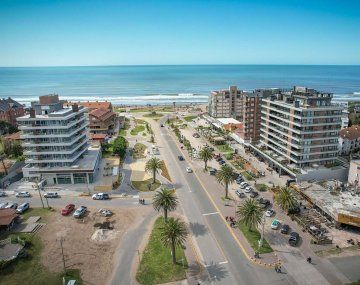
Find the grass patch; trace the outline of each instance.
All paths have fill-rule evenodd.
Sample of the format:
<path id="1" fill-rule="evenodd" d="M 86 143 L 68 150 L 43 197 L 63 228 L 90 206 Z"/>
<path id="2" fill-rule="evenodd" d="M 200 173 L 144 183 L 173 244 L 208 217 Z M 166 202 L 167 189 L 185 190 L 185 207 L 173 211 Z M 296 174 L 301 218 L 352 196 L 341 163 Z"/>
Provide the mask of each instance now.
<path id="1" fill-rule="evenodd" d="M 242 172 L 243 177 L 247 180 L 250 181 L 254 180 L 254 179 L 247 171 L 243 171 L 245 172 Z"/>
<path id="2" fill-rule="evenodd" d="M 135 127 L 131 130 L 130 134 L 134 136 L 137 135 L 145 130 L 145 126 L 143 125 L 139 125 Z"/>
<path id="3" fill-rule="evenodd" d="M 135 119 L 135 123 L 138 124 L 146 124 L 146 121 L 141 119 Z"/>
<path id="4" fill-rule="evenodd" d="M 223 144 L 225 145 L 218 145 L 216 146 L 219 151 L 223 153 L 234 153 L 234 150 L 227 144 Z"/>
<path id="5" fill-rule="evenodd" d="M 258 191 L 262 192 L 266 192 L 268 190 L 268 186 L 265 184 L 256 184 L 255 187 Z"/>
<path id="6" fill-rule="evenodd" d="M 46 216 L 50 213 L 56 211 L 53 209 L 44 208 L 38 207 L 40 208 L 30 208 L 21 215 L 21 216 L 25 222 L 29 217 L 34 216 L 40 216 L 42 220 L 46 219 Z M 47 206 L 45 197 L 43 199 L 45 207 Z M 49 206 L 51 206 L 51 199 L 47 199 L 49 200 Z M 34 194 L 34 195 L 36 198 L 38 194 Z"/>
<path id="7" fill-rule="evenodd" d="M 80 276 L 80 271 L 77 269 L 68 269 L 65 274 L 63 272 L 57 273 L 53 273 L 51 272 L 41 264 L 41 253 L 43 246 L 40 238 L 38 235 L 24 234 L 15 234 L 10 236 L 15 238 L 18 236 L 22 239 L 27 241 L 26 251 L 28 255 L 26 258 L 21 258 L 16 260 L 0 271 L 0 285 L 16 285 L 20 284 L 33 285 L 63 285 L 62 279 L 63 275 L 67 279 L 73 279 L 77 280 L 76 284 L 82 285 L 83 283 Z"/>
<path id="8" fill-rule="evenodd" d="M 248 228 L 244 223 L 239 222 L 238 227 L 239 225 L 239 228 L 242 232 L 252 248 L 260 253 L 268 253 L 273 252 L 273 250 L 265 239 L 264 240 L 263 246 L 259 249 L 258 242 L 260 240 L 261 236 L 258 230 L 255 229 L 251 231 Z"/>
<path id="9" fill-rule="evenodd" d="M 164 114 L 155 112 L 153 112 L 143 115 L 143 117 L 151 118 L 156 119 L 158 119 L 164 116 Z"/>
<path id="10" fill-rule="evenodd" d="M 144 153 L 146 149 L 146 146 L 144 144 L 140 143 L 136 143 L 134 146 L 134 149 L 132 155 L 133 159 L 139 159 L 147 157 L 144 154 Z"/>
<path id="11" fill-rule="evenodd" d="M 192 115 L 194 116 L 185 116 L 184 119 L 185 121 L 189 122 L 198 117 L 196 116 Z"/>
<path id="12" fill-rule="evenodd" d="M 187 263 L 183 248 L 176 248 L 176 255 L 178 263 L 173 265 L 172 261 L 172 257 L 170 248 L 163 245 L 160 238 L 161 228 L 165 225 L 162 216 L 156 220 L 147 245 L 144 251 L 136 276 L 138 282 L 144 285 L 160 284 L 186 279 L 186 274 L 185 270 L 187 267 Z M 183 258 L 184 268 L 181 261 Z"/>
<path id="13" fill-rule="evenodd" d="M 168 170 L 164 161 L 162 161 L 161 168 L 160 167 L 161 171 L 161 175 L 171 182 L 172 181 L 170 176 L 168 172 Z"/>
<path id="14" fill-rule="evenodd" d="M 360 246 L 356 245 L 352 245 L 354 246 L 344 247 L 345 248 L 336 247 L 329 249 L 317 251 L 316 250 L 315 254 L 320 257 L 325 257 L 331 255 L 335 255 L 339 254 L 343 252 L 350 251 L 358 251 L 360 250 Z"/>
<path id="15" fill-rule="evenodd" d="M 134 188 L 135 188 L 139 191 L 146 192 L 144 191 L 149 191 L 148 185 L 150 182 L 151 186 L 150 191 L 153 191 L 159 188 L 161 184 L 157 179 L 155 183 L 152 183 L 152 178 L 150 178 L 144 181 L 131 181 L 132 184 Z"/>

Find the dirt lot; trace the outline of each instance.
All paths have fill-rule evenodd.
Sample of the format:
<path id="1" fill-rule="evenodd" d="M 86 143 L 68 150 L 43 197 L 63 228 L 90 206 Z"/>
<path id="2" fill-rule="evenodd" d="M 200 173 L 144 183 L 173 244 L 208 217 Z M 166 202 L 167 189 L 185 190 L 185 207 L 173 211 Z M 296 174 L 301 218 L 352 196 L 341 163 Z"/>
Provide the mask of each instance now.
<path id="1" fill-rule="evenodd" d="M 142 215 L 146 215 L 145 211 L 139 211 L 139 208 L 116 209 L 109 209 L 115 214 L 109 218 L 101 217 L 96 208 L 89 208 L 86 217 L 82 220 L 76 220 L 71 215 L 65 217 L 60 215 L 58 211 L 49 216 L 47 220 L 47 225 L 41 230 L 40 235 L 44 245 L 42 256 L 42 263 L 51 271 L 57 272 L 61 271 L 63 267 L 60 243 L 60 237 L 64 238 L 63 245 L 67 268 L 79 268 L 81 271 L 81 276 L 86 284 L 106 284 L 107 279 L 110 277 L 113 267 L 116 249 L 118 247 L 125 232 L 127 230 L 140 219 Z M 110 226 L 111 230 L 101 230 L 103 226 L 107 227 Z"/>

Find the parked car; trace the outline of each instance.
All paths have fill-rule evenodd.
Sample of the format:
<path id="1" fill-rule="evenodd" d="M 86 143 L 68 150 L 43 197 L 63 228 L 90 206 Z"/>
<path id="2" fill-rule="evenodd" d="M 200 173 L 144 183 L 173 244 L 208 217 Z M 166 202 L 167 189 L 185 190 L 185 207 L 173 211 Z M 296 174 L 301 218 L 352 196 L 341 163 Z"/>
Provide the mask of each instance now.
<path id="1" fill-rule="evenodd" d="M 189 173 L 192 173 L 193 171 L 190 167 L 186 167 L 186 171 Z"/>
<path id="2" fill-rule="evenodd" d="M 271 229 L 275 229 L 275 230 L 279 228 L 280 224 L 280 220 L 279 222 L 276 218 L 272 223 L 271 225 Z"/>
<path id="3" fill-rule="evenodd" d="M 297 206 L 297 207 L 292 208 L 288 210 L 288 215 L 299 214 L 300 212 L 300 207 Z"/>
<path id="4" fill-rule="evenodd" d="M 81 206 L 77 209 L 76 210 L 73 215 L 74 218 L 80 218 L 84 216 L 87 210 L 87 207 L 85 206 Z"/>
<path id="5" fill-rule="evenodd" d="M 254 191 L 252 191 L 250 195 L 251 198 L 255 198 L 259 195 L 258 192 Z"/>
<path id="6" fill-rule="evenodd" d="M 179 161 L 184 161 L 184 160 L 183 156 L 179 155 L 181 156 L 178 156 Z"/>
<path id="7" fill-rule="evenodd" d="M 6 192 L 2 191 L 0 191 L 0 197 L 5 197 L 6 196 Z"/>
<path id="8" fill-rule="evenodd" d="M 0 204 L 0 209 L 6 208 L 6 207 L 8 204 L 8 202 L 3 202 L 1 203 Z"/>
<path id="9" fill-rule="evenodd" d="M 224 160 L 220 160 L 219 163 L 221 165 L 225 164 L 226 162 Z"/>
<path id="10" fill-rule="evenodd" d="M 44 197 L 47 198 L 59 198 L 60 197 L 57 192 L 48 192 L 44 194 Z"/>
<path id="11" fill-rule="evenodd" d="M 223 160 L 221 156 L 216 156 L 215 159 L 217 162 L 221 162 L 219 161 Z"/>
<path id="12" fill-rule="evenodd" d="M 161 123 L 161 127 L 164 127 L 163 123 L 162 125 Z"/>
<path id="13" fill-rule="evenodd" d="M 290 229 L 290 227 L 286 224 L 284 224 L 281 228 L 280 232 L 283 234 L 288 234 L 288 233 Z"/>
<path id="14" fill-rule="evenodd" d="M 27 202 L 25 203 L 24 203 L 18 206 L 16 210 L 16 213 L 21 214 L 23 213 L 30 208 L 30 204 Z"/>
<path id="15" fill-rule="evenodd" d="M 239 175 L 239 173 L 234 172 L 233 175 L 233 179 L 236 180 L 238 179 Z"/>
<path id="16" fill-rule="evenodd" d="M 295 232 L 291 232 L 290 234 L 289 241 L 289 245 L 294 246 L 296 246 L 298 243 L 300 239 L 300 238 L 299 234 Z"/>
<path id="17" fill-rule="evenodd" d="M 275 213 L 276 212 L 272 209 L 268 209 L 265 213 L 265 216 L 268 217 L 272 217 Z"/>
<path id="18" fill-rule="evenodd" d="M 261 197 L 258 201 L 260 205 L 260 207 L 264 209 L 271 205 L 270 201 L 266 199 L 264 199 Z"/>
<path id="19" fill-rule="evenodd" d="M 66 207 L 61 210 L 61 215 L 65 216 L 70 214 L 74 211 L 75 207 L 75 205 L 73 204 L 69 204 L 65 206 Z"/>
<path id="20" fill-rule="evenodd" d="M 200 135 L 198 133 L 194 133 L 193 136 L 195 138 L 200 138 Z"/>
<path id="21" fill-rule="evenodd" d="M 216 175 L 217 171 L 217 169 L 213 168 L 212 167 L 209 171 L 209 174 L 212 175 Z"/>
<path id="22" fill-rule="evenodd" d="M 92 199 L 95 200 L 106 200 L 110 199 L 110 198 L 109 194 L 105 193 L 96 193 L 92 195 Z"/>
<path id="23" fill-rule="evenodd" d="M 251 193 L 252 192 L 252 188 L 249 186 L 245 187 L 245 191 L 244 189 L 245 193 Z"/>
<path id="24" fill-rule="evenodd" d="M 5 208 L 7 209 L 11 208 L 12 209 L 16 209 L 18 205 L 17 203 L 13 203 L 11 202 L 7 204 Z"/>
<path id="25" fill-rule="evenodd" d="M 99 212 L 102 216 L 107 217 L 112 216 L 113 214 L 110 210 L 106 209 L 103 209 L 103 208 L 99 210 Z"/>
<path id="26" fill-rule="evenodd" d="M 24 198 L 31 197 L 30 193 L 26 191 L 24 191 L 20 192 L 16 193 L 16 194 L 15 196 L 19 198 Z"/>
<path id="27" fill-rule="evenodd" d="M 240 198 L 244 198 L 245 196 L 246 195 L 242 192 L 238 190 L 235 191 L 235 192 L 238 197 Z"/>

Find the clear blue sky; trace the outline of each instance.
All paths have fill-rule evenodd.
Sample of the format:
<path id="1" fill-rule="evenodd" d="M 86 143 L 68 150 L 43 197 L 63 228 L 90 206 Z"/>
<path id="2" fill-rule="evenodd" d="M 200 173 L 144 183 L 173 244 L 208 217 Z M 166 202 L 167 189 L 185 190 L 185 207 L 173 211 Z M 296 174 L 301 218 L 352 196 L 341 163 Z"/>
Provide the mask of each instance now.
<path id="1" fill-rule="evenodd" d="M 65 0 L 61 1 L 51 0 L 0 0 L 0 66 L 109 65 L 136 64 L 360 64 L 360 1 L 284 0 L 245 1 L 211 0 L 183 0 L 179 1 L 141 0 Z"/>

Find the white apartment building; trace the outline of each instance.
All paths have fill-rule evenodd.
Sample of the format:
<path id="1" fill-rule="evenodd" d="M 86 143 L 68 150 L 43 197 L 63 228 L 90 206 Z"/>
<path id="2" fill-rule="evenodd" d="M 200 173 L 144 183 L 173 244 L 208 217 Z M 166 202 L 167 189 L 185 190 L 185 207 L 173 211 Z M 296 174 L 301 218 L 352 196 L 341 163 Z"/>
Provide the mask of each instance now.
<path id="1" fill-rule="evenodd" d="M 339 138 L 339 151 L 340 155 L 347 155 L 358 152 L 360 149 L 360 125 L 353 125 L 353 126 L 346 128 L 345 128 L 340 131 Z"/>
<path id="2" fill-rule="evenodd" d="M 98 170 L 101 157 L 101 151 L 99 147 L 89 147 L 88 138 L 88 123 L 84 107 L 75 104 L 69 108 L 63 108 L 63 103 L 59 100 L 58 95 L 47 95 L 45 96 L 40 96 L 38 102 L 32 102 L 31 107 L 30 114 L 17 119 L 21 133 L 21 138 L 24 140 L 23 145 L 26 165 L 23 169 L 23 175 L 30 180 L 37 178 L 41 178 L 46 180 L 47 184 L 70 184 L 93 183 Z"/>
<path id="3" fill-rule="evenodd" d="M 243 99 L 242 101 L 243 95 L 243 90 L 238 90 L 236 86 L 230 86 L 228 90 L 212 91 L 210 95 L 209 102 L 209 116 L 216 118 L 233 118 L 238 120 L 242 120 Z"/>
<path id="4" fill-rule="evenodd" d="M 342 107 L 331 105 L 332 94 L 328 93 L 322 93 L 315 90 L 302 87 L 294 87 L 292 90 L 280 91 L 276 94 L 262 100 L 261 119 L 261 142 L 264 147 L 272 152 L 278 161 L 288 164 L 293 164 L 299 168 L 318 165 L 330 165 L 335 162 L 338 152 L 338 139 L 341 126 Z"/>

